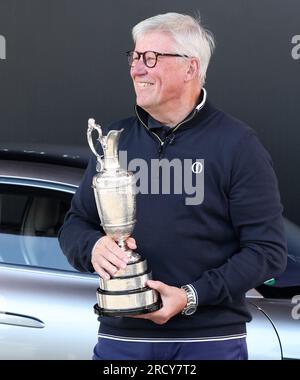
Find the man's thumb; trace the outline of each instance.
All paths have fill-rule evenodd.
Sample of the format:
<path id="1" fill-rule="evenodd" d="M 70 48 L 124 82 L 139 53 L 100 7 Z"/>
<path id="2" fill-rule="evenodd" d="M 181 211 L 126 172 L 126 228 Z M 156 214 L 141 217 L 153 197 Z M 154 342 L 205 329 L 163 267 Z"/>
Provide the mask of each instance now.
<path id="1" fill-rule="evenodd" d="M 151 280 L 147 280 L 146 283 L 147 286 L 160 292 L 162 289 L 164 284 L 162 282 L 158 281 Z"/>

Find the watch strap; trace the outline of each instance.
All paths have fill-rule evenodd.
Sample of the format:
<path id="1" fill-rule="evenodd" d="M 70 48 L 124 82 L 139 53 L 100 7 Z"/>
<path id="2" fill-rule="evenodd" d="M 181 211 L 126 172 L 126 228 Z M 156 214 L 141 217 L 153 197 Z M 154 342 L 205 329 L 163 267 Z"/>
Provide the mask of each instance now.
<path id="1" fill-rule="evenodd" d="M 186 315 L 187 311 L 192 308 L 196 309 L 198 305 L 198 300 L 197 293 L 192 285 L 188 284 L 189 285 L 184 285 L 180 287 L 184 290 L 185 290 L 187 297 L 187 303 L 183 310 L 182 309 L 182 314 Z"/>

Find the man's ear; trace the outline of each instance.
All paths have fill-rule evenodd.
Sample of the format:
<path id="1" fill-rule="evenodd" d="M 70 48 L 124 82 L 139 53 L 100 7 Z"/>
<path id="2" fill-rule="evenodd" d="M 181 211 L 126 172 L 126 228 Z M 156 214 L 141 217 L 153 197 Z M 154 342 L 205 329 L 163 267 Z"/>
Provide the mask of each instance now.
<path id="1" fill-rule="evenodd" d="M 189 60 L 189 64 L 188 69 L 186 73 L 186 81 L 189 81 L 193 79 L 198 76 L 198 74 L 200 70 L 200 64 L 198 60 L 194 58 L 192 58 Z"/>

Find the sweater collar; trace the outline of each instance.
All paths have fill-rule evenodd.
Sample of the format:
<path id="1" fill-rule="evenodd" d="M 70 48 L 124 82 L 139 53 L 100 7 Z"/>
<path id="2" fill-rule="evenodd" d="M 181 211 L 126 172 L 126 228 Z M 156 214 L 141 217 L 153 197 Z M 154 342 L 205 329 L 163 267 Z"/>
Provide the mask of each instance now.
<path id="1" fill-rule="evenodd" d="M 203 88 L 202 88 L 197 106 L 194 108 L 188 116 L 174 127 L 170 128 L 174 131 L 180 128 L 180 130 L 189 128 L 193 126 L 195 121 L 198 123 L 207 117 L 211 112 L 213 107 L 207 99 L 207 91 Z M 149 115 L 144 109 L 137 105 L 135 108 L 138 118 L 147 129 L 152 131 L 163 126 L 160 123 Z"/>

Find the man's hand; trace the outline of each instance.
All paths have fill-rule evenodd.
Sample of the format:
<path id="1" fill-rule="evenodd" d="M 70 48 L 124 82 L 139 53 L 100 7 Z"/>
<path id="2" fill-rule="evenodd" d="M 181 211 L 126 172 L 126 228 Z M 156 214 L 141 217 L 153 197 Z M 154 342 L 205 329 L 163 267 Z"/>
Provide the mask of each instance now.
<path id="1" fill-rule="evenodd" d="M 158 291 L 160 294 L 162 302 L 162 308 L 157 311 L 150 313 L 139 315 L 132 316 L 135 318 L 148 319 L 152 321 L 157 324 L 164 324 L 175 315 L 179 313 L 183 310 L 187 303 L 187 298 L 186 293 L 183 289 L 167 285 L 159 281 L 148 280 L 146 283 L 147 286 Z"/>
<path id="2" fill-rule="evenodd" d="M 114 240 L 107 236 L 104 236 L 98 240 L 94 247 L 92 251 L 91 260 L 93 266 L 95 270 L 103 279 L 108 280 L 120 269 L 126 268 L 128 262 L 128 258 L 125 252 L 118 245 Z M 130 249 L 137 249 L 135 239 L 131 238 L 126 239 L 126 243 Z"/>

